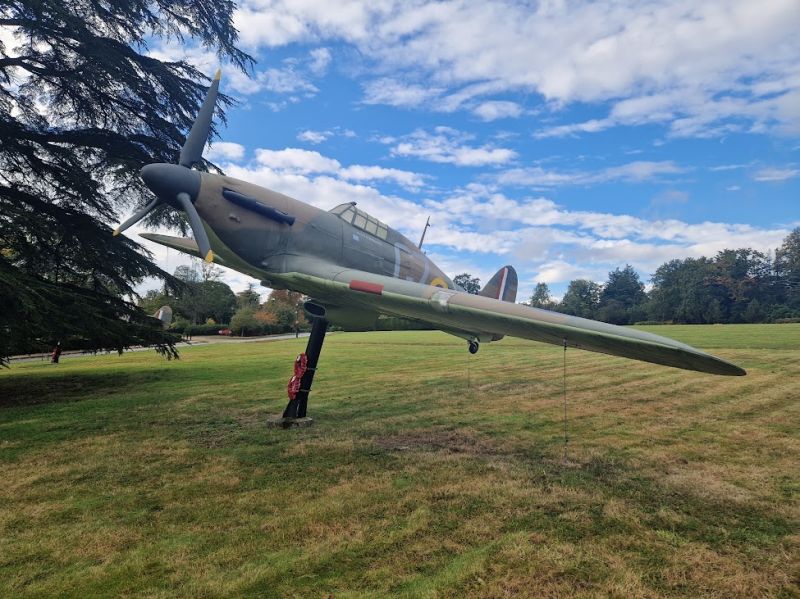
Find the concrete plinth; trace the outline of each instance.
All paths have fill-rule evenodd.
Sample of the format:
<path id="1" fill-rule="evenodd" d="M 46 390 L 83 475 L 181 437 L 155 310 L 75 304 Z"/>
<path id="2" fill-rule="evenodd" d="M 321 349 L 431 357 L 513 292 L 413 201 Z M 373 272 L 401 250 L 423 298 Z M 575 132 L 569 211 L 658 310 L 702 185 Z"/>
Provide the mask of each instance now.
<path id="1" fill-rule="evenodd" d="M 268 418 L 267 422 L 267 426 L 271 428 L 281 428 L 285 429 L 292 428 L 307 427 L 313 425 L 313 418 L 309 417 L 291 418 L 293 417 L 284 417 L 280 415 L 276 415 Z"/>

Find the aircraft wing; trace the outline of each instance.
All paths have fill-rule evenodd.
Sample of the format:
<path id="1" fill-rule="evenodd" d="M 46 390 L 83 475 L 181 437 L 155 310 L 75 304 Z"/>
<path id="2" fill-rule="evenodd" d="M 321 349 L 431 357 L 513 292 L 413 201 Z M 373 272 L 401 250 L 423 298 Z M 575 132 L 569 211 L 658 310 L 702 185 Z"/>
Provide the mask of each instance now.
<path id="1" fill-rule="evenodd" d="M 204 259 L 200 251 L 197 243 L 194 239 L 185 237 L 179 237 L 167 235 L 151 233 L 140 233 L 140 236 L 151 241 L 199 258 Z M 226 261 L 215 253 L 212 261 L 223 266 L 227 266 Z"/>
<path id="2" fill-rule="evenodd" d="M 366 310 L 425 321 L 441 329 L 473 332 L 476 336 L 489 333 L 506 335 L 571 347 L 685 369 L 721 375 L 746 375 L 745 371 L 735 365 L 675 340 L 641 331 L 480 296 L 355 270 L 342 270 L 338 272 L 318 276 L 295 272 L 283 274 L 280 278 L 291 288 L 301 290 L 323 304 Z"/>

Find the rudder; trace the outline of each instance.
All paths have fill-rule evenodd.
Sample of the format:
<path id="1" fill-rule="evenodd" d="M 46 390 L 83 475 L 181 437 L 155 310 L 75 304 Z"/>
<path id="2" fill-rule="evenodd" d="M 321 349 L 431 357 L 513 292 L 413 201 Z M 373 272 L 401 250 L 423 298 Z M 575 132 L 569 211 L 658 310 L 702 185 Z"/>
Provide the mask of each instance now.
<path id="1" fill-rule="evenodd" d="M 517 274 L 513 266 L 507 265 L 500 269 L 480 291 L 479 295 L 512 303 L 516 301 L 518 282 Z"/>
<path id="2" fill-rule="evenodd" d="M 518 279 L 515 269 L 510 265 L 506 265 L 500 269 L 480 291 L 479 295 L 508 302 L 515 302 L 517 293 Z M 504 336 L 500 334 L 496 334 L 492 336 L 492 341 L 500 341 Z"/>

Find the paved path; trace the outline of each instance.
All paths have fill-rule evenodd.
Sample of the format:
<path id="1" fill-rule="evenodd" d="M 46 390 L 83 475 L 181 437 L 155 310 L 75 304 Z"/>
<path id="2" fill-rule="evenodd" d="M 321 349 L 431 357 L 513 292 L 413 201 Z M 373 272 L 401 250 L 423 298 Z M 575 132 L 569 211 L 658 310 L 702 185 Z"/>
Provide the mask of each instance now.
<path id="1" fill-rule="evenodd" d="M 194 336 L 191 340 L 191 344 L 200 343 L 244 343 L 264 341 L 277 341 L 295 338 L 295 333 L 274 335 L 267 336 L 251 337 L 225 336 L 221 335 L 211 336 Z M 307 332 L 302 332 L 298 334 L 300 338 L 308 337 L 311 334 Z"/>
<path id="2" fill-rule="evenodd" d="M 296 338 L 294 333 L 287 334 L 253 337 L 231 337 L 219 335 L 213 336 L 196 336 L 187 342 L 179 342 L 176 346 L 180 348 L 196 345 L 200 345 L 218 343 L 237 343 L 270 342 L 292 339 Z M 12 356 L 10 359 L 11 363 L 32 362 L 39 361 L 46 362 L 50 362 L 50 353 L 43 354 L 33 354 L 18 356 Z M 73 351 L 61 353 L 60 359 L 92 356 L 97 355 L 90 352 Z M 153 347 L 133 347 L 125 350 L 125 352 L 153 351 Z M 300 338 L 308 337 L 310 333 L 306 332 L 302 332 L 298 334 Z M 117 352 L 112 351 L 110 352 L 98 352 L 98 355 L 107 355 L 114 354 Z"/>

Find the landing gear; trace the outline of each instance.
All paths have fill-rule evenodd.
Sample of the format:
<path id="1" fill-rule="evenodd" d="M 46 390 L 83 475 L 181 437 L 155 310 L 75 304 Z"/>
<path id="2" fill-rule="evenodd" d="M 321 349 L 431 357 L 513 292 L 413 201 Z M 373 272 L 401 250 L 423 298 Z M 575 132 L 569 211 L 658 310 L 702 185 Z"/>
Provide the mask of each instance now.
<path id="1" fill-rule="evenodd" d="M 476 340 L 472 340 L 468 342 L 468 350 L 471 354 L 475 354 L 478 352 L 479 348 L 479 342 Z"/>
<path id="2" fill-rule="evenodd" d="M 329 322 L 323 318 L 313 318 L 312 327 L 305 354 L 307 359 L 306 368 L 300 383 L 300 387 L 295 396 L 287 405 L 281 418 L 270 421 L 271 425 L 286 428 L 311 424 L 311 419 L 306 416 L 307 410 L 307 403 L 318 361 Z"/>

